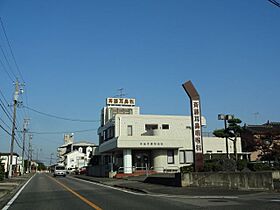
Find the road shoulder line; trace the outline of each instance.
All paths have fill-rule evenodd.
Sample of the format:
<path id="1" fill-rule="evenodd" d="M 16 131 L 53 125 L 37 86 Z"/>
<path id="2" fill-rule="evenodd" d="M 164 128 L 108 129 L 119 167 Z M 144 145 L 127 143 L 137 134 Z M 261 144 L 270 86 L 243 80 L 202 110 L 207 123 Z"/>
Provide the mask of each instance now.
<path id="1" fill-rule="evenodd" d="M 21 188 L 14 196 L 2 209 L 3 210 L 7 210 L 13 203 L 17 198 L 22 191 L 33 178 L 36 174 L 36 172 Z"/>

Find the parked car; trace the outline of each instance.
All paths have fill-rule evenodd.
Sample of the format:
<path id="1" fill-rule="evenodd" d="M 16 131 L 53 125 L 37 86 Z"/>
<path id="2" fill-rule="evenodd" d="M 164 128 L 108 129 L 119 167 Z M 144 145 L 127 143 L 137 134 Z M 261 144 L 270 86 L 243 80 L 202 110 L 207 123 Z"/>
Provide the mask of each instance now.
<path id="1" fill-rule="evenodd" d="M 56 166 L 55 167 L 53 176 L 55 177 L 58 176 L 64 176 L 65 178 L 66 174 L 66 168 L 63 166 L 58 166 L 60 165 Z"/>
<path id="2" fill-rule="evenodd" d="M 87 167 L 83 167 L 79 169 L 79 174 L 87 174 Z"/>

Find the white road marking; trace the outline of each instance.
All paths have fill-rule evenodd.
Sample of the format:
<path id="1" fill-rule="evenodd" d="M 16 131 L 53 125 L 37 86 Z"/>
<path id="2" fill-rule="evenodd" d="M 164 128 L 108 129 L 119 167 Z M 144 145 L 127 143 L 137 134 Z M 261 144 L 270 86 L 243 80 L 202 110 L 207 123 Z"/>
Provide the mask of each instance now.
<path id="1" fill-rule="evenodd" d="M 68 176 L 68 178 L 77 180 L 81 181 L 95 185 L 101 186 L 102 187 L 116 190 L 130 194 L 141 196 L 159 197 L 177 198 L 194 199 L 235 199 L 240 198 L 237 196 L 192 196 L 178 195 L 160 194 L 149 194 L 139 193 L 131 191 L 124 189 L 119 188 L 95 182 L 92 182 L 90 181 L 77 178 L 71 177 Z"/>
<path id="2" fill-rule="evenodd" d="M 34 174 L 22 187 L 15 195 L 6 205 L 3 209 L 2 207 L 2 210 L 7 210 L 13 203 L 17 198 L 22 191 L 32 179 L 36 174 Z"/>
<path id="3" fill-rule="evenodd" d="M 269 201 L 276 202 L 280 202 L 280 200 L 273 199 L 275 200 L 271 200 Z"/>

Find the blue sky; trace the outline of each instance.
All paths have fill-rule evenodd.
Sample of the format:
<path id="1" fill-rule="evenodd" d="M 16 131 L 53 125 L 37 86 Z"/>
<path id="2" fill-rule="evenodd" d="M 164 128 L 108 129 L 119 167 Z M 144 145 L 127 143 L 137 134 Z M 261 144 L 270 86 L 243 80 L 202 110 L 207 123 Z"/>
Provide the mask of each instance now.
<path id="1" fill-rule="evenodd" d="M 100 119 L 100 111 L 105 104 L 105 98 L 117 95 L 119 88 L 123 88 L 128 97 L 136 98 L 143 114 L 190 115 L 189 101 L 181 85 L 190 79 L 200 93 L 203 113 L 207 120 L 206 132 L 222 127 L 223 123 L 217 120 L 218 113 L 231 113 L 247 124 L 263 123 L 267 121 L 279 121 L 280 100 L 278 96 L 279 91 L 280 43 L 280 9 L 265 0 L 242 0 L 228 1 L 214 0 L 210 1 L 178 0 L 167 1 L 163 0 L 76 1 L 32 0 L 27 1 L 11 0 L 0 0 L 0 15 L 4 24 L 18 64 L 26 84 L 25 87 L 28 101 L 22 96 L 23 103 L 40 111 L 64 117 L 96 120 Z M 18 115 L 18 122 L 21 126 L 23 118 L 27 115 L 31 118 L 30 131 L 38 132 L 71 131 L 98 128 L 98 123 L 87 123 L 69 122 L 50 118 L 19 108 Z M 63 133 L 55 135 L 44 135 L 34 134 L 33 142 L 35 150 L 42 149 L 39 159 L 46 160 L 63 141 Z M 13 84 L 0 65 L 0 88 L 7 100 L 12 101 Z M 95 131 L 75 134 L 75 141 L 85 140 L 97 143 L 98 138 Z M 9 151 L 10 138 L 0 129 L 0 151 Z M 9 50 L 2 31 L 0 30 L 0 43 L 4 49 Z M 7 124 L 11 124 L 1 109 L 0 116 Z M 17 74 L 11 55 L 7 55 L 13 70 Z M 5 61 L 1 52 L 0 59 Z"/>

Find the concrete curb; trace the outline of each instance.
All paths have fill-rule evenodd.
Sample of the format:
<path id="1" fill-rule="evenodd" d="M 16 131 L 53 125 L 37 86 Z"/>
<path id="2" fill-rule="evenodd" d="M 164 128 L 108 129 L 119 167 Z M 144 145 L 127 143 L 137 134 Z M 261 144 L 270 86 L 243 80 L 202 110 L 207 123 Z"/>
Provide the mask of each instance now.
<path id="1" fill-rule="evenodd" d="M 93 180 L 89 178 L 85 177 L 77 176 L 72 176 L 79 179 L 80 179 L 89 181 L 101 184 L 108 186 L 112 186 L 117 188 L 124 189 L 135 192 L 139 193 L 148 194 L 149 194 L 149 192 L 145 190 L 137 188 L 129 187 L 115 184 L 113 185 L 109 185 L 105 182 Z"/>
<path id="2" fill-rule="evenodd" d="M 112 185 L 115 187 L 128 190 L 131 191 L 144 194 L 149 194 L 149 192 L 145 190 L 131 187 L 124 186 L 118 185 Z"/>

